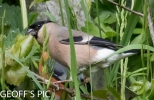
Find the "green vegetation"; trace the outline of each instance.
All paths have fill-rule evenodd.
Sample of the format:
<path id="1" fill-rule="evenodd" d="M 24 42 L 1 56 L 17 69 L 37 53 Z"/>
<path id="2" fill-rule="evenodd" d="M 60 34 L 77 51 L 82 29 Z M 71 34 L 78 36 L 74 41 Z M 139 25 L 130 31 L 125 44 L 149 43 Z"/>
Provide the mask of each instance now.
<path id="1" fill-rule="evenodd" d="M 73 88 L 75 92 L 75 96 L 70 96 L 71 99 L 76 100 L 89 100 L 85 95 L 92 99 L 99 100 L 95 97 L 105 100 L 115 99 L 118 100 L 154 100 L 154 67 L 153 69 L 154 53 L 153 55 L 154 50 L 152 38 L 154 38 L 154 32 L 149 29 L 149 25 L 154 22 L 154 0 L 112 0 L 117 3 L 121 6 L 117 6 L 108 0 L 95 0 L 92 2 L 89 0 L 81 0 L 79 4 L 81 6 L 85 16 L 85 25 L 81 27 L 81 31 L 85 32 L 92 35 L 108 39 L 116 43 L 125 46 L 117 51 L 112 55 L 119 53 L 132 49 L 141 49 L 141 53 L 137 55 L 124 59 L 112 65 L 108 68 L 105 68 L 103 75 L 104 79 L 103 81 L 104 87 L 94 91 L 93 91 L 91 87 L 91 93 L 87 93 L 87 86 L 85 85 L 79 86 L 80 83 L 77 78 L 77 70 L 76 57 L 72 35 L 71 29 L 79 29 L 77 25 L 77 18 L 74 12 L 72 7 L 68 5 L 69 0 L 64 0 L 65 9 L 66 13 L 70 39 L 71 55 L 71 67 L 69 71 L 70 76 L 73 82 L 65 82 L 66 89 L 69 83 L 70 88 Z M 48 40 L 47 38 L 41 48 L 40 46 L 32 36 L 25 36 L 26 27 L 36 21 L 37 17 L 40 13 L 36 12 L 26 13 L 27 12 L 25 0 L 15 0 L 16 2 L 11 2 L 8 0 L 0 0 L 0 79 L 1 83 L 0 86 L 0 91 L 4 90 L 8 90 L 12 91 L 12 85 L 14 85 L 16 90 L 20 89 L 25 90 L 33 90 L 36 95 L 38 90 L 47 90 L 51 82 L 47 82 L 43 84 L 36 76 L 33 72 L 37 73 L 41 71 L 39 71 L 40 63 L 44 66 L 41 77 L 50 71 L 49 80 L 51 79 L 52 75 L 52 69 L 54 62 L 49 56 L 45 61 L 42 55 L 45 51 L 49 55 L 48 51 L 46 47 Z M 42 94 L 40 97 L 36 97 L 33 99 L 46 100 L 52 100 L 57 92 L 53 91 L 49 98 L 45 97 Z M 62 25 L 66 25 L 64 20 L 64 15 L 62 11 L 62 4 L 61 0 L 59 0 L 60 11 L 61 15 Z M 55 16 L 47 12 L 40 12 L 43 14 L 48 16 L 51 21 L 57 22 Z M 46 2 L 49 0 L 35 0 L 31 2 L 30 8 L 36 3 Z M 62 100 L 67 100 L 66 97 L 68 91 L 65 91 L 62 96 Z M 12 97 L 11 100 L 22 100 L 22 97 Z M 30 100 L 30 93 L 27 93 L 25 100 Z M 153 21 L 149 22 L 149 12 L 152 20 Z M 90 83 L 93 84 L 94 80 L 90 80 Z M 6 100 L 8 99 L 0 97 L 0 99 Z M 89 63 L 89 68 L 91 72 L 91 66 Z M 44 29 L 44 35 L 47 33 Z M 82 90 L 82 93 L 79 91 Z M 126 9 L 130 9 L 130 11 Z"/>

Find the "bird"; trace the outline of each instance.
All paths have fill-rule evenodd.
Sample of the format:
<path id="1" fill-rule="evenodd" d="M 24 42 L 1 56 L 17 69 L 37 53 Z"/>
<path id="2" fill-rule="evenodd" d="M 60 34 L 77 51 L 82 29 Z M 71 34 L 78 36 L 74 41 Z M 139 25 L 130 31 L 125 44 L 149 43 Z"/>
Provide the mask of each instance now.
<path id="1" fill-rule="evenodd" d="M 87 33 L 80 31 L 71 29 L 72 33 L 74 42 L 74 46 L 76 55 L 76 60 L 78 69 L 82 69 L 86 68 L 90 64 L 96 64 L 93 66 L 91 71 L 94 72 L 98 71 L 100 69 L 108 67 L 113 64 L 115 62 L 127 57 L 137 54 L 140 50 L 129 50 L 122 53 L 116 54 L 106 59 L 103 59 L 109 56 L 118 50 L 118 49 L 123 47 L 123 46 L 112 42 L 106 39 L 90 35 Z M 52 58 L 53 59 L 62 65 L 68 68 L 71 66 L 70 59 L 70 46 L 69 41 L 70 43 L 68 28 L 64 26 L 62 26 L 56 23 L 49 20 L 44 20 L 42 21 L 38 21 L 34 23 L 29 26 L 26 32 L 26 35 L 30 34 L 31 35 L 37 40 L 40 45 L 42 45 L 45 39 L 44 35 L 43 34 L 45 28 L 46 30 L 46 37 L 49 37 L 49 42 L 48 40 L 47 48 L 49 49 L 49 53 Z"/>
<path id="2" fill-rule="evenodd" d="M 52 59 L 50 58 L 48 53 L 44 51 L 43 53 L 42 51 L 41 59 L 39 60 L 39 64 L 38 68 L 39 74 L 40 76 L 46 79 L 51 79 L 49 80 L 53 83 L 59 81 L 59 83 L 57 85 L 60 87 L 64 88 L 66 87 L 64 83 L 62 81 L 67 80 L 67 76 L 68 72 L 67 68 L 56 62 L 50 60 Z M 65 91 L 62 90 L 57 90 L 55 91 L 55 95 L 54 99 L 59 100 L 61 100 L 63 92 Z M 79 74 L 81 75 L 78 75 L 78 78 L 80 82 L 83 82 L 84 81 L 84 77 L 83 74 Z M 90 84 L 88 81 L 87 83 L 83 83 L 88 87 L 86 87 L 88 92 L 90 93 L 91 87 L 90 88 Z M 53 92 L 53 88 L 49 87 L 48 86 L 48 90 L 51 91 L 48 93 L 52 94 Z M 43 63 L 46 62 L 47 64 L 46 67 L 46 71 L 43 70 L 45 66 L 44 65 Z M 48 63 L 52 62 L 53 66 L 52 64 L 53 67 L 49 66 L 51 65 L 49 64 Z M 81 89 L 80 92 L 83 92 Z M 69 87 L 68 85 L 67 87 Z M 60 82 L 61 81 L 61 84 Z"/>

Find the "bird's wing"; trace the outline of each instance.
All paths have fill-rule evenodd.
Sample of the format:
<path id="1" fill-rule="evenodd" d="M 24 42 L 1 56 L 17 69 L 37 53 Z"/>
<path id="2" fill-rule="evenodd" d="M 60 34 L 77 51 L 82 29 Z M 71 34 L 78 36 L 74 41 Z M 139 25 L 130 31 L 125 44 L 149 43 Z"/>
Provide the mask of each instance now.
<path id="1" fill-rule="evenodd" d="M 56 62 L 53 68 L 54 73 L 53 74 L 54 77 L 58 80 L 66 80 L 67 76 L 67 72 L 68 74 L 67 69 L 67 68 Z"/>
<path id="2" fill-rule="evenodd" d="M 106 39 L 101 38 L 97 37 L 93 37 L 90 41 L 87 41 L 87 45 L 89 42 L 90 45 L 95 46 L 102 47 L 103 49 L 103 47 L 111 49 L 117 50 L 117 47 L 122 47 L 122 45 L 116 44 Z"/>
<path id="3" fill-rule="evenodd" d="M 114 43 L 108 40 L 97 37 L 95 37 L 91 35 L 89 35 L 85 33 L 80 31 L 72 30 L 73 40 L 74 38 L 74 44 L 82 45 L 86 45 L 90 44 L 90 46 L 93 46 L 101 48 L 107 48 L 115 50 L 117 50 L 117 47 L 121 47 L 123 46 Z M 69 40 L 69 35 L 68 28 L 66 27 L 61 27 L 59 30 L 58 35 L 58 39 L 60 43 L 65 44 L 69 44 L 70 38 Z"/>

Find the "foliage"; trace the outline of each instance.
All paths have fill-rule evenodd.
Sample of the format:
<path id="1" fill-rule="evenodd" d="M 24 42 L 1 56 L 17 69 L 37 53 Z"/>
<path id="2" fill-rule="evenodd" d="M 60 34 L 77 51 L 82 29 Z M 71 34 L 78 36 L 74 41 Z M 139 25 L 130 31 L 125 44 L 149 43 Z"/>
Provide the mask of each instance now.
<path id="1" fill-rule="evenodd" d="M 113 0 L 121 5 L 130 9 L 144 14 L 143 18 L 139 16 L 112 4 L 106 0 L 94 0 L 94 2 L 87 1 L 81 0 L 80 4 L 85 15 L 85 25 L 81 29 L 82 31 L 95 36 L 104 38 L 109 39 L 114 42 L 123 45 L 124 47 L 116 51 L 113 55 L 119 53 L 132 49 L 141 49 L 140 53 L 132 57 L 127 58 L 117 62 L 109 68 L 104 69 L 104 73 L 100 77 L 104 77 L 103 83 L 103 87 L 93 91 L 93 86 L 91 89 L 91 93 L 88 93 L 87 86 L 79 86 L 79 82 L 77 79 L 77 75 L 76 62 L 75 54 L 72 36 L 71 31 L 71 27 L 77 29 L 77 21 L 75 13 L 72 7 L 69 6 L 67 0 L 65 0 L 65 4 L 69 26 L 68 24 L 71 42 L 71 58 L 72 56 L 71 64 L 70 75 L 73 79 L 73 82 L 69 82 L 70 88 L 75 88 L 76 95 L 77 96 L 71 99 L 77 98 L 80 99 L 80 90 L 82 90 L 82 93 L 92 95 L 104 99 L 108 99 L 110 98 L 120 100 L 128 100 L 129 98 L 133 98 L 133 100 L 152 100 L 154 97 L 154 74 L 152 64 L 154 60 L 154 53 L 153 55 L 154 50 L 149 29 L 147 20 L 148 10 L 148 5 L 150 5 L 150 9 L 153 13 L 154 5 L 153 0 L 149 0 L 149 2 L 142 0 L 128 1 L 130 0 Z M 22 82 L 26 83 L 33 84 L 34 87 L 30 87 L 25 85 L 25 89 L 35 89 L 46 90 L 49 86 L 41 85 L 28 69 L 39 72 L 41 76 L 48 78 L 52 77 L 53 71 L 52 67 L 47 66 L 54 66 L 54 61 L 50 59 L 48 51 L 46 47 L 48 39 L 46 39 L 42 49 L 37 43 L 35 39 L 30 36 L 25 36 L 21 35 L 26 31 L 22 29 L 22 23 L 21 11 L 19 6 L 9 5 L 3 2 L 5 0 L 1 0 L 0 7 L 0 18 L 1 20 L 4 10 L 6 10 L 6 14 L 4 20 L 4 35 L 0 37 L 0 51 L 6 53 L 5 56 L 5 66 L 1 66 L 4 59 L 0 56 L 0 71 L 4 68 L 5 74 L 4 72 L 5 77 L 4 78 L 1 72 L 1 80 L 5 79 L 7 83 L 11 85 L 15 85 L 20 87 Z M 37 18 L 40 12 L 35 12 L 31 12 L 28 16 L 28 25 L 32 24 Z M 56 22 L 56 18 L 51 14 L 47 12 L 41 12 L 42 13 L 48 16 L 50 20 Z M 47 0 L 34 0 L 30 6 L 31 8 L 34 4 L 49 1 Z M 0 34 L 2 33 L 3 25 L 0 19 Z M 28 80 L 30 76 L 35 83 L 30 83 L 32 82 Z M 51 98 L 55 97 L 55 93 L 54 91 Z M 2 38 L 4 38 L 4 46 L 2 43 Z M 92 85 L 95 80 L 91 80 L 91 86 Z M 5 52 L 1 48 L 5 46 Z M 2 81 L 1 83 L 2 88 L 4 87 Z M 6 83 L 5 86 L 10 87 Z M 51 61 L 49 63 L 47 59 Z M 48 72 L 51 75 L 47 75 Z M 154 17 L 152 13 L 153 20 Z M 43 55 L 40 57 L 41 53 Z M 87 99 L 81 98 L 85 100 Z M 63 21 L 63 15 L 62 18 Z"/>
<path id="2" fill-rule="evenodd" d="M 20 84 L 24 79 L 27 74 L 26 70 L 20 65 L 12 59 L 7 56 L 6 55 L 6 60 L 5 75 L 6 82 L 12 85 L 15 85 L 19 86 Z M 34 40 L 32 36 L 28 36 L 24 37 L 20 36 L 20 34 L 19 34 L 16 39 L 17 39 L 14 45 L 8 50 L 10 54 L 11 54 L 15 57 L 19 58 L 20 59 L 27 57 L 30 52 L 32 49 Z M 24 62 L 25 65 L 26 61 L 26 59 Z"/>
<path id="3" fill-rule="evenodd" d="M 4 21 L 5 23 L 4 24 L 4 28 L 5 34 L 9 33 L 10 31 L 14 31 L 18 29 L 21 31 L 22 29 L 22 22 L 21 15 L 21 11 L 19 6 L 13 6 L 15 5 L 9 6 L 8 4 L 4 4 L 0 3 L 0 13 L 1 11 L 0 15 L 0 20 L 2 15 L 3 15 L 4 10 L 6 10 L 6 16 Z M 0 28 L 1 26 L 1 22 L 2 24 L 1 20 L 0 21 Z M 0 34 L 1 32 L 1 28 L 0 29 Z"/>
<path id="4" fill-rule="evenodd" d="M 34 0 L 29 7 L 30 9 L 34 4 L 39 3 L 48 1 L 50 0 Z"/>
<path id="5" fill-rule="evenodd" d="M 101 27 L 103 31 L 101 31 L 102 37 L 103 38 L 115 37 L 116 36 L 116 32 L 112 29 L 110 25 L 114 23 L 115 23 L 116 19 L 115 13 L 110 12 L 108 11 L 104 11 L 101 15 L 100 13 L 99 19 L 100 17 L 100 27 Z M 91 22 L 85 22 L 86 27 L 85 25 L 85 27 L 82 27 L 82 31 L 87 32 L 87 25 L 88 25 L 89 30 L 88 30 L 90 34 L 98 37 L 100 36 L 98 27 Z M 98 22 L 98 18 L 97 16 L 94 20 L 97 24 Z"/>
<path id="6" fill-rule="evenodd" d="M 128 45 L 129 41 L 132 44 L 139 44 L 137 43 L 152 45 L 151 42 L 151 36 L 149 35 L 149 31 L 145 31 L 147 32 L 145 35 L 144 26 L 148 24 L 143 21 L 148 21 L 134 14 L 128 13 L 127 11 L 117 7 L 117 8 L 106 0 L 103 1 L 103 2 L 95 0 L 94 4 L 93 2 L 92 4 L 90 12 L 91 17 L 94 19 L 95 23 L 92 22 L 94 21 L 89 22 L 89 20 L 85 22 L 85 26 L 83 28 L 82 26 L 82 31 L 86 32 L 95 36 L 100 36 L 99 33 L 100 28 L 98 27 L 101 27 L 101 33 L 103 38 L 113 39 L 111 40 L 118 43 L 120 44 L 127 45 Z M 127 98 L 129 98 L 126 93 L 129 91 L 125 92 L 125 88 L 130 86 L 128 85 L 130 84 L 134 84 L 135 82 L 142 81 L 140 80 L 145 78 L 143 77 L 150 76 L 149 74 L 153 75 L 151 71 L 148 73 L 148 69 L 144 69 L 146 68 L 150 68 L 150 70 L 152 70 L 151 66 L 149 63 L 148 66 L 142 64 L 150 62 L 149 60 L 150 54 L 146 54 L 142 55 L 141 53 L 141 56 L 137 55 L 134 57 L 130 57 L 130 59 L 121 61 L 121 66 L 118 64 L 113 65 L 113 67 L 106 69 L 104 78 L 105 77 L 106 77 L 104 81 L 105 87 L 104 89 L 107 89 L 111 94 L 116 94 L 116 92 L 121 92 L 120 98 L 117 98 L 116 95 L 112 95 L 114 96 L 114 98 L 123 100 Z M 134 9 L 132 10 L 141 12 L 145 9 L 140 8 L 144 6 L 141 2 L 137 0 L 134 4 Z M 148 97 L 144 97 L 146 93 L 153 90 L 146 91 L 147 87 L 143 88 L 142 87 L 142 91 L 140 95 L 142 99 Z M 126 50 L 133 49 L 137 49 L 137 45 L 132 45 L 127 48 L 128 47 L 126 47 L 119 50 L 124 50 L 128 49 Z M 114 92 L 111 92 L 108 86 L 112 87 L 114 86 L 121 90 L 122 91 L 114 90 Z M 129 3 L 130 4 L 134 2 L 127 2 L 123 0 L 124 1 L 119 2 L 120 4 L 124 6 Z M 151 51 L 154 47 L 148 47 L 147 50 Z M 120 66 L 121 73 L 114 69 L 119 69 Z M 143 49 L 145 46 L 140 45 L 140 49 Z M 120 81 L 119 78 L 121 79 L 121 85 L 116 81 Z M 99 26 L 98 19 L 100 19 L 100 24 Z M 149 81 L 145 80 L 144 80 L 146 84 Z M 136 91 L 131 91 L 133 95 L 133 92 L 137 92 L 138 90 Z M 129 80 L 129 83 L 124 83 Z M 98 12 L 96 11 L 99 11 L 99 15 L 97 14 Z M 108 27 L 103 27 L 104 25 Z M 111 32 L 112 34 L 107 34 Z M 95 22 L 96 23 L 98 24 L 96 26 Z M 117 51 L 117 53 L 121 53 L 119 52 Z M 126 65 L 123 64 L 127 63 L 126 64 Z M 118 84 L 120 85 L 115 85 Z M 152 88 L 147 88 L 150 89 Z"/>

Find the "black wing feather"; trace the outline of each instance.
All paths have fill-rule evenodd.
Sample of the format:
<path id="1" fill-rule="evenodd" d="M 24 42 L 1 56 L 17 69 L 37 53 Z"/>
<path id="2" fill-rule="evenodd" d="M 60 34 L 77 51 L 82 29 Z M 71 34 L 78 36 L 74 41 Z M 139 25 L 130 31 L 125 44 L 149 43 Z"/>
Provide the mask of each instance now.
<path id="1" fill-rule="evenodd" d="M 114 43 L 106 39 L 104 39 L 97 37 L 93 37 L 89 42 L 88 40 L 86 44 L 88 44 L 88 43 L 93 46 L 103 47 L 115 50 L 117 50 L 117 47 L 122 47 L 122 46 Z"/>
<path id="2" fill-rule="evenodd" d="M 114 50 L 117 50 L 117 47 L 121 47 L 123 46 L 114 43 L 106 39 L 104 39 L 97 37 L 93 37 L 90 41 L 82 42 L 83 39 L 82 36 L 78 36 L 80 37 L 73 37 L 74 41 L 74 44 L 83 45 L 91 44 L 89 45 L 94 46 L 100 47 L 104 48 L 102 47 L 112 49 Z M 65 40 L 60 41 L 60 43 L 65 44 L 69 44 L 69 39 L 65 39 Z"/>
<path id="3" fill-rule="evenodd" d="M 74 42 L 79 42 L 83 40 L 82 36 L 76 36 L 78 37 L 73 37 Z M 69 39 L 65 39 L 61 41 L 67 42 L 71 41 Z"/>

